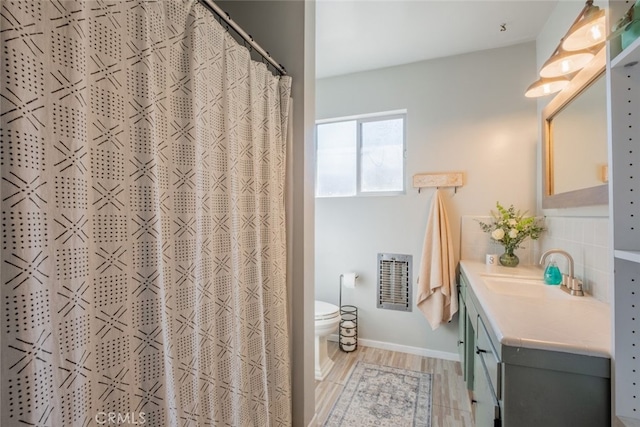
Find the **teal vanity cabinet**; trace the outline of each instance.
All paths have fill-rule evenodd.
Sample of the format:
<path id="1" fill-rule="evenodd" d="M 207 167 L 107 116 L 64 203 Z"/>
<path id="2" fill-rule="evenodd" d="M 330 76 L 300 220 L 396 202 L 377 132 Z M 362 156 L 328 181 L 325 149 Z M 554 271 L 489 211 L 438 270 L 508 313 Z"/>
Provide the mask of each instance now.
<path id="1" fill-rule="evenodd" d="M 475 343 L 475 332 L 474 327 L 471 323 L 470 318 L 467 314 L 466 301 L 467 287 L 467 283 L 461 275 L 458 286 L 458 298 L 459 302 L 458 321 L 458 349 L 462 370 L 463 376 L 469 390 L 473 388 L 473 382 L 474 370 L 473 363 Z"/>
<path id="2" fill-rule="evenodd" d="M 501 385 L 501 367 L 499 355 L 494 344 L 495 338 L 491 338 L 478 309 L 480 306 L 466 277 L 461 273 L 460 282 L 465 288 L 465 297 L 468 331 L 467 346 L 465 350 L 468 359 L 466 363 L 470 372 L 471 382 L 467 382 L 467 386 L 472 392 L 472 401 L 476 427 L 491 426 L 502 426 L 500 397 Z"/>
<path id="3" fill-rule="evenodd" d="M 497 365 L 495 357 L 489 357 L 485 349 L 495 352 L 488 342 L 486 336 L 486 331 L 479 318 L 475 303 L 470 298 L 470 289 L 465 276 L 461 274 L 459 278 L 459 320 L 458 349 L 464 378 L 468 389 L 472 391 L 475 417 L 477 426 L 500 426 L 500 406 L 495 388 L 498 378 L 496 369 Z M 475 331 L 483 331 L 479 333 Z"/>
<path id="4" fill-rule="evenodd" d="M 541 426 L 554 426 L 558 427 L 575 426 L 607 426 L 611 425 L 610 360 L 605 358 L 535 349 L 503 346 L 502 352 L 503 360 L 503 394 L 502 399 L 505 425 L 526 427 Z"/>
<path id="5" fill-rule="evenodd" d="M 459 281 L 465 319 L 458 319 L 466 325 L 459 330 L 464 339 L 459 350 L 468 387 L 472 392 L 472 399 L 476 427 L 493 427 L 497 426 L 516 427 L 601 427 L 610 425 L 610 359 L 549 350 L 510 346 L 501 343 L 489 320 L 490 316 L 479 302 L 467 277 L 462 271 Z"/>

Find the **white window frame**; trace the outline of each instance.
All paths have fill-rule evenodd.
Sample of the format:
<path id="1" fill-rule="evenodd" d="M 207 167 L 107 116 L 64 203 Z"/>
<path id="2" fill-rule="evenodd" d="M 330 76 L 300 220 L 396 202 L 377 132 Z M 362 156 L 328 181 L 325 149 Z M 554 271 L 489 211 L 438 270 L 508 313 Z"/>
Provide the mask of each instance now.
<path id="1" fill-rule="evenodd" d="M 315 128 L 315 152 L 317 157 L 318 143 L 318 125 L 351 121 L 356 121 L 356 194 L 345 196 L 323 196 L 317 194 L 317 184 L 314 190 L 315 198 L 338 198 L 361 197 L 392 196 L 405 195 L 407 186 L 407 110 L 395 110 L 393 111 L 367 114 L 326 119 L 317 120 Z M 379 191 L 375 192 L 361 191 L 361 163 L 362 141 L 362 123 L 390 120 L 399 118 L 403 120 L 403 129 L 402 148 L 403 152 L 402 175 L 402 190 L 394 191 Z M 318 180 L 318 167 L 316 163 L 315 178 L 316 184 Z"/>

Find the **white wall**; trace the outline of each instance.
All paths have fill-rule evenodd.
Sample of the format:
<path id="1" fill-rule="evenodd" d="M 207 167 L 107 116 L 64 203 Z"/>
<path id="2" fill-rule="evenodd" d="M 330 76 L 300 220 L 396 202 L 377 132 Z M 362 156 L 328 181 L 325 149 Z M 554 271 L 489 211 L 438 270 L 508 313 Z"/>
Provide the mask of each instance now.
<path id="1" fill-rule="evenodd" d="M 359 334 L 362 338 L 444 352 L 456 352 L 456 324 L 447 325 L 434 332 L 416 308 L 410 313 L 376 309 L 375 303 L 376 255 L 380 252 L 412 254 L 414 258 L 414 281 L 418 270 L 428 210 L 433 190 L 426 189 L 420 194 L 410 186 L 412 175 L 419 172 L 460 171 L 465 172 L 465 184 L 454 196 L 452 188 L 443 191 L 458 255 L 461 215 L 487 215 L 497 201 L 534 212 L 536 205 L 536 164 L 537 142 L 536 102 L 523 97 L 524 90 L 536 76 L 535 44 L 528 43 L 520 45 L 319 80 L 316 85 L 317 119 L 323 119 L 407 108 L 407 195 L 392 197 L 333 198 L 316 199 L 316 298 L 338 304 L 338 277 L 342 272 L 354 271 L 361 275 L 355 290 L 343 294 L 343 302 L 356 304 L 360 311 Z"/>
<path id="2" fill-rule="evenodd" d="M 552 248 L 566 249 L 573 257 L 576 263 L 576 276 L 584 280 L 587 291 L 603 301 L 608 303 L 612 270 L 609 258 L 609 227 L 608 206 L 604 205 L 578 208 L 558 209 L 541 209 L 542 201 L 541 149 L 539 148 L 537 175 L 538 191 L 538 211 L 545 216 L 549 232 L 543 234 L 535 249 L 535 257 L 539 257 L 543 251 Z M 559 42 L 580 12 L 585 3 L 570 1 L 559 1 L 536 40 L 537 71 L 553 52 Z M 542 110 L 553 97 L 538 99 L 538 122 L 540 123 Z M 600 7 L 607 7 L 606 1 L 595 1 L 594 4 Z M 542 127 L 538 125 L 539 141 L 542 140 L 541 131 Z"/>

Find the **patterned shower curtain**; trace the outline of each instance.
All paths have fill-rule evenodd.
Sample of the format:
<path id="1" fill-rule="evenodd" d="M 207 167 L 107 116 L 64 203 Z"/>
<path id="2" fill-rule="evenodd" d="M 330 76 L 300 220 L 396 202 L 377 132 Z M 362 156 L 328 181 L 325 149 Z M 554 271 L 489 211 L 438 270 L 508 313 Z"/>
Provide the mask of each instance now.
<path id="1" fill-rule="evenodd" d="M 2 261 L 1 266 L 2 426 L 32 425 L 57 427 L 107 425 L 186 426 L 253 426 L 290 425 L 290 370 L 285 279 L 284 175 L 290 79 L 273 76 L 263 64 L 251 61 L 249 51 L 235 41 L 203 6 L 192 0 L 5 1 L 0 2 L 1 72 Z"/>

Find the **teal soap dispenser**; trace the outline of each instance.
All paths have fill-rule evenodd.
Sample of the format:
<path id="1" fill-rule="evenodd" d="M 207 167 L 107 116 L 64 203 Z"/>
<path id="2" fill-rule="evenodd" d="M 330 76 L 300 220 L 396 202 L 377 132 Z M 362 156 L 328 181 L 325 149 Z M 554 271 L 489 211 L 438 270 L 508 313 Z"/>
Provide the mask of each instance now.
<path id="1" fill-rule="evenodd" d="M 562 283 L 562 274 L 559 269 L 556 262 L 552 259 L 548 264 L 545 269 L 544 276 L 544 282 L 549 285 L 558 285 Z"/>

